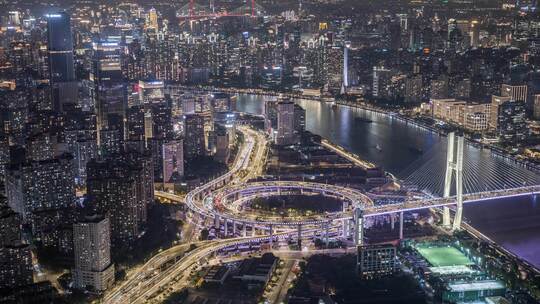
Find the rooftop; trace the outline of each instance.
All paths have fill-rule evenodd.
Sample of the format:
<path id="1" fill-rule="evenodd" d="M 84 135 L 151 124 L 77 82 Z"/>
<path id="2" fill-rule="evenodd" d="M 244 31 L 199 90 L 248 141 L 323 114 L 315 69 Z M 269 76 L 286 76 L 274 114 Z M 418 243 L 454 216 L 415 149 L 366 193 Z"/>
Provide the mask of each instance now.
<path id="1" fill-rule="evenodd" d="M 501 281 L 493 280 L 486 281 L 479 281 L 467 282 L 453 283 L 448 285 L 449 289 L 454 292 L 462 292 L 482 290 L 491 290 L 504 289 L 507 287 Z"/>
<path id="2" fill-rule="evenodd" d="M 460 265 L 456 266 L 445 266 L 433 267 L 429 267 L 429 270 L 434 273 L 442 275 L 466 274 L 468 274 L 476 272 L 476 270 L 471 269 L 469 266 L 465 265 Z"/>

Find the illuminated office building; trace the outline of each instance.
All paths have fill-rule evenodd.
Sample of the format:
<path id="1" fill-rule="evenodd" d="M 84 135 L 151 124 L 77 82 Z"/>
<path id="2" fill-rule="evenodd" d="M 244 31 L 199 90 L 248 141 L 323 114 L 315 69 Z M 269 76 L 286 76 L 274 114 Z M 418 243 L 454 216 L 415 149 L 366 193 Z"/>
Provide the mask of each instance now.
<path id="1" fill-rule="evenodd" d="M 78 90 L 74 67 L 73 47 L 70 16 L 65 11 L 46 15 L 47 19 L 47 40 L 50 80 L 52 91 L 53 109 L 61 112 L 66 104 L 77 104 Z"/>
<path id="2" fill-rule="evenodd" d="M 102 131 L 107 130 L 116 130 L 120 134 L 120 138 L 124 139 L 125 129 L 125 123 L 127 107 L 127 91 L 123 80 L 121 58 L 123 49 L 117 42 L 99 42 L 93 44 L 93 68 L 89 78 L 93 84 L 93 90 L 92 90 L 97 120 L 98 143 L 101 147 L 102 141 Z"/>

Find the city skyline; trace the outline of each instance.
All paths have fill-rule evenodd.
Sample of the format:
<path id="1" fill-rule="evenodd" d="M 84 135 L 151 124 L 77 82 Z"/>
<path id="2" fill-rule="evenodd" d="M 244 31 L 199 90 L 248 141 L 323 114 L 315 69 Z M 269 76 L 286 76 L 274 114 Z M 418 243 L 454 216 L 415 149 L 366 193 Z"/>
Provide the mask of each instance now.
<path id="1" fill-rule="evenodd" d="M 362 0 L 140 1 L 116 3 L 75 1 L 47 3 L 5 0 L 0 17 L 0 302 L 13 303 L 506 303 L 537 303 L 540 299 L 540 236 L 538 194 L 540 190 L 540 18 L 536 0 Z"/>

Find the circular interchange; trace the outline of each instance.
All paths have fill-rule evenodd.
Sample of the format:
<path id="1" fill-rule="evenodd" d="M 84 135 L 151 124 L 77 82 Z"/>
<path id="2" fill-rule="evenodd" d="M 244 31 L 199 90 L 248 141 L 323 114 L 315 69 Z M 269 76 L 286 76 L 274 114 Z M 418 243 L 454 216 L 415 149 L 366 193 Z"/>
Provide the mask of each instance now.
<path id="1" fill-rule="evenodd" d="M 264 181 L 230 186 L 207 195 L 202 199 L 203 209 L 221 218 L 240 223 L 257 224 L 266 226 L 270 225 L 281 226 L 306 225 L 326 223 L 333 220 L 346 219 L 352 218 L 352 211 L 357 208 L 362 208 L 374 206 L 372 200 L 367 196 L 358 190 L 339 186 L 318 183 L 298 181 Z M 258 197 L 266 197 L 284 195 L 293 193 L 296 194 L 317 194 L 326 196 L 336 198 L 342 201 L 344 205 L 343 211 L 337 212 L 326 213 L 322 215 L 306 217 L 281 217 L 257 216 L 256 213 L 248 214 L 239 210 L 242 205 Z"/>

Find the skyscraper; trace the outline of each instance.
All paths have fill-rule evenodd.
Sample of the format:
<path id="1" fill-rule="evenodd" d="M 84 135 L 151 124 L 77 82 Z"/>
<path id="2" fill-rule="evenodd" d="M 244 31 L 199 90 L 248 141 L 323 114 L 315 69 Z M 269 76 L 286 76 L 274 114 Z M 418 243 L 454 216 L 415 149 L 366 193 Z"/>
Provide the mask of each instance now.
<path id="1" fill-rule="evenodd" d="M 277 103 L 277 132 L 275 141 L 277 145 L 290 145 L 294 143 L 294 128 L 295 124 L 294 119 L 294 102 L 287 100 L 283 100 Z"/>
<path id="2" fill-rule="evenodd" d="M 99 291 L 105 290 L 114 283 L 114 266 L 111 262 L 110 250 L 111 240 L 109 219 L 101 216 L 94 215 L 85 217 L 84 219 L 73 225 L 73 235 L 75 259 L 75 267 L 73 271 L 73 277 L 76 288 L 87 288 Z"/>
<path id="3" fill-rule="evenodd" d="M 511 100 L 511 96 L 500 96 L 492 95 L 490 109 L 490 117 L 489 128 L 493 130 L 497 130 L 498 129 L 499 119 L 498 113 L 499 111 L 499 107 L 504 103 Z"/>
<path id="4" fill-rule="evenodd" d="M 60 12 L 47 15 L 48 61 L 49 59 L 50 80 L 52 91 L 53 110 L 62 111 L 65 104 L 76 104 L 78 92 L 74 69 L 73 44 L 72 39 L 70 16 L 65 12 Z"/>
<path id="5" fill-rule="evenodd" d="M 155 29 L 157 32 L 158 28 L 158 17 L 157 12 L 155 8 L 152 8 L 149 10 L 147 22 L 147 27 L 150 28 Z"/>
<path id="6" fill-rule="evenodd" d="M 388 96 L 388 85 L 390 81 L 391 71 L 385 67 L 381 67 L 375 66 L 373 69 L 373 75 L 372 94 L 374 97 L 383 98 Z"/>
<path id="7" fill-rule="evenodd" d="M 5 199 L 0 193 L 0 283 L 0 289 L 7 288 L 12 288 L 32 283 L 33 281 L 33 274 L 31 250 L 29 245 L 21 243 L 21 216 L 3 204 Z"/>
<path id="8" fill-rule="evenodd" d="M 154 200 L 153 183 L 153 170 L 151 157 L 133 152 L 113 155 L 99 160 L 92 160 L 87 165 L 87 181 L 88 197 L 97 213 L 104 214 L 109 218 L 111 225 L 111 234 L 115 245 L 127 245 L 133 242 L 142 231 L 147 220 L 147 206 Z"/>
<path id="9" fill-rule="evenodd" d="M 183 140 L 180 139 L 176 140 L 172 140 L 164 142 L 162 146 L 163 152 L 163 183 L 172 183 L 180 180 L 184 176 L 184 171 Z"/>
<path id="10" fill-rule="evenodd" d="M 349 74 L 348 69 L 348 64 L 349 66 L 348 59 L 348 52 L 349 46 L 347 43 L 344 45 L 343 64 L 343 86 L 345 90 L 349 85 L 348 74 Z"/>
<path id="11" fill-rule="evenodd" d="M 227 128 L 223 125 L 219 124 L 215 124 L 214 128 L 215 144 L 215 150 L 214 159 L 219 162 L 225 163 L 225 165 L 228 161 L 230 153 L 229 144 L 229 139 L 228 132 Z"/>
<path id="12" fill-rule="evenodd" d="M 127 91 L 123 80 L 121 60 L 122 52 L 122 48 L 117 42 L 101 42 L 93 44 L 93 67 L 90 76 L 93 86 L 92 90 L 97 120 L 98 141 L 98 145 L 102 146 L 102 130 L 116 130 L 122 140 L 125 135 L 125 123 L 127 107 Z"/>
<path id="13" fill-rule="evenodd" d="M 204 120 L 204 116 L 197 114 L 189 114 L 185 116 L 185 121 L 184 119 L 185 127 L 184 156 L 188 160 L 193 159 L 206 154 L 205 143 Z"/>
<path id="14" fill-rule="evenodd" d="M 305 109 L 300 106 L 296 104 L 295 103 L 294 110 L 294 131 L 298 140 L 303 132 L 305 131 L 306 123 L 306 113 Z"/>
<path id="15" fill-rule="evenodd" d="M 73 157 L 69 154 L 64 154 L 55 158 L 39 161 L 27 161 L 19 164 L 15 164 L 9 167 L 6 174 L 6 189 L 9 205 L 17 212 L 22 215 L 25 222 L 31 222 L 33 212 L 37 210 L 46 210 L 72 207 L 75 202 L 75 185 L 73 165 Z"/>
<path id="16" fill-rule="evenodd" d="M 521 141 L 525 140 L 529 131 L 525 120 L 526 114 L 525 103 L 521 101 L 515 101 L 511 100 L 503 103 L 498 107 L 498 131 L 502 141 L 509 143 Z"/>
<path id="17" fill-rule="evenodd" d="M 0 247 L 0 289 L 5 288 L 12 288 L 33 283 L 33 269 L 31 251 L 30 246 L 19 241 L 12 243 Z"/>

